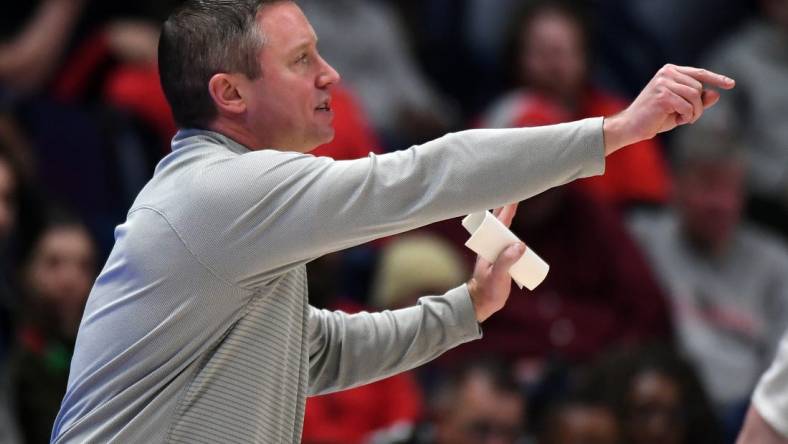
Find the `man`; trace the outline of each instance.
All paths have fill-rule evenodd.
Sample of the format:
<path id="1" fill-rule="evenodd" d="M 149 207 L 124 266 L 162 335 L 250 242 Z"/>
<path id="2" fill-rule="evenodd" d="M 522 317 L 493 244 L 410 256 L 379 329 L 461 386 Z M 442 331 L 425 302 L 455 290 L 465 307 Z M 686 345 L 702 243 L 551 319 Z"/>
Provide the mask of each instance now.
<path id="1" fill-rule="evenodd" d="M 405 442 L 409 444 L 513 444 L 523 437 L 526 402 L 512 376 L 511 368 L 497 363 L 473 361 L 451 373 L 440 386 L 431 402 L 430 416 L 434 421 L 416 429 L 414 435 Z"/>
<path id="2" fill-rule="evenodd" d="M 515 22 L 517 31 L 512 33 L 509 54 L 511 77 L 517 82 L 517 88 L 506 93 L 491 106 L 484 118 L 483 126 L 493 128 L 536 126 L 565 122 L 601 115 L 614 115 L 629 104 L 593 82 L 591 66 L 595 65 L 592 55 L 590 27 L 579 8 L 562 0 L 530 1 Z M 585 179 L 579 182 L 585 192 L 622 209 L 628 209 L 640 204 L 662 204 L 666 201 L 670 184 L 661 146 L 656 139 L 643 141 L 606 159 L 605 175 Z"/>
<path id="3" fill-rule="evenodd" d="M 173 152 L 162 161 L 130 210 L 127 221 L 117 228 L 115 246 L 91 293 L 80 328 L 67 391 L 51 437 L 56 442 L 298 442 L 306 394 L 326 393 L 370 382 L 418 366 L 453 346 L 480 336 L 479 324 L 504 305 L 511 285 L 506 271 L 523 251 L 523 246 L 509 246 L 494 264 L 480 262 L 470 282 L 438 297 L 423 298 L 418 306 L 391 312 L 352 315 L 318 310 L 308 306 L 304 263 L 324 254 L 440 220 L 519 200 L 578 177 L 602 172 L 604 155 L 633 142 L 696 120 L 720 95 L 703 89 L 702 82 L 725 88 L 734 86 L 731 79 L 694 68 L 666 67 L 626 112 L 614 117 L 535 129 L 481 130 L 452 134 L 410 150 L 352 161 L 338 161 L 301 154 L 332 138 L 330 92 L 340 77 L 316 52 L 317 37 L 299 8 L 289 0 L 201 0 L 186 3 L 163 24 L 159 61 L 163 87 L 182 131 L 173 139 Z M 510 206 L 499 217 L 509 222 L 515 210 Z"/>
<path id="4" fill-rule="evenodd" d="M 676 183 L 673 209 L 655 215 L 642 215 L 633 221 L 634 230 L 672 304 L 678 341 L 698 370 L 705 387 L 729 433 L 734 436 L 740 430 L 744 408 L 758 378 L 775 354 L 781 334 L 788 326 L 788 253 L 779 238 L 742 220 L 745 195 L 746 170 L 745 145 L 729 130 L 702 125 L 683 129 L 676 139 Z"/>
<path id="5" fill-rule="evenodd" d="M 719 124 L 740 127 L 749 154 L 747 185 L 748 196 L 747 213 L 754 221 L 764 224 L 788 240 L 788 120 L 780 117 L 788 106 L 788 88 L 771 89 L 769 85 L 786 84 L 788 80 L 788 60 L 785 49 L 788 42 L 788 3 L 784 0 L 760 0 L 755 3 L 761 13 L 743 23 L 737 32 L 730 35 L 713 50 L 706 59 L 709 65 L 735 75 L 740 87 L 724 104 L 705 120 L 704 124 Z"/>

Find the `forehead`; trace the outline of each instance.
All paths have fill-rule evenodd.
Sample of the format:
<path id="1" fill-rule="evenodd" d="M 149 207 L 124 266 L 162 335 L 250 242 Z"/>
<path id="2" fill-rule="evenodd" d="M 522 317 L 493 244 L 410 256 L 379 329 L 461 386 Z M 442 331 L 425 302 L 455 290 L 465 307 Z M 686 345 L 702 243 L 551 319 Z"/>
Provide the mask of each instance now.
<path id="1" fill-rule="evenodd" d="M 550 9 L 545 9 L 536 12 L 534 15 L 526 20 L 525 25 L 522 29 L 523 33 L 521 37 L 529 41 L 539 38 L 549 41 L 553 39 L 569 39 L 581 43 L 583 42 L 583 35 L 581 25 L 576 19 L 560 10 Z"/>
<path id="2" fill-rule="evenodd" d="M 80 227 L 64 226 L 66 227 L 57 227 L 50 230 L 44 235 L 39 244 L 41 252 L 47 252 L 51 253 L 56 252 L 87 253 L 92 250 L 92 242 L 88 234 Z"/>
<path id="3" fill-rule="evenodd" d="M 294 2 L 284 1 L 262 7 L 257 17 L 257 21 L 266 39 L 266 46 L 282 50 L 286 50 L 317 41 L 317 37 L 313 28 L 299 7 Z"/>

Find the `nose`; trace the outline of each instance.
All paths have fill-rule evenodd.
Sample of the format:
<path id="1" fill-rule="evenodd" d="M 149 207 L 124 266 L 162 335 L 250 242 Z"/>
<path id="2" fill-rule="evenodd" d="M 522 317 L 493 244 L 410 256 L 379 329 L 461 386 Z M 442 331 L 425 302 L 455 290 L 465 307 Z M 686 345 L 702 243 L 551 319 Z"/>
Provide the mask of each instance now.
<path id="1" fill-rule="evenodd" d="M 320 74 L 317 79 L 317 86 L 322 89 L 338 83 L 341 81 L 341 77 L 339 73 L 329 64 L 320 56 L 321 70 Z"/>

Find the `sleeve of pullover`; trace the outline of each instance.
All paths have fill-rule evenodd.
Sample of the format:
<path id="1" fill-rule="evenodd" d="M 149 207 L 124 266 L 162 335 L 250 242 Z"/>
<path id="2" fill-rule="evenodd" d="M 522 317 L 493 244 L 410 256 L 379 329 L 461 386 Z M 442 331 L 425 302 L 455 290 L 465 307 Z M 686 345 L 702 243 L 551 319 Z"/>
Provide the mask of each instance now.
<path id="1" fill-rule="evenodd" d="M 451 134 L 407 150 L 350 161 L 340 161 L 298 153 L 264 150 L 220 159 L 200 169 L 187 191 L 193 214 L 187 217 L 189 226 L 187 244 L 195 246 L 195 254 L 236 284 L 246 288 L 253 288 L 294 267 L 326 254 L 439 221 L 525 199 L 551 188 L 587 176 L 601 174 L 604 169 L 604 149 L 602 117 L 570 123 L 535 128 L 470 130 Z"/>
<path id="2" fill-rule="evenodd" d="M 468 292 L 467 286 L 463 285 L 440 296 L 430 296 L 421 298 L 416 306 L 398 310 L 369 313 L 350 314 L 310 308 L 308 328 L 310 361 L 309 395 L 324 394 L 372 382 L 410 369 L 428 362 L 447 350 L 462 343 L 481 337 L 481 333 Z"/>

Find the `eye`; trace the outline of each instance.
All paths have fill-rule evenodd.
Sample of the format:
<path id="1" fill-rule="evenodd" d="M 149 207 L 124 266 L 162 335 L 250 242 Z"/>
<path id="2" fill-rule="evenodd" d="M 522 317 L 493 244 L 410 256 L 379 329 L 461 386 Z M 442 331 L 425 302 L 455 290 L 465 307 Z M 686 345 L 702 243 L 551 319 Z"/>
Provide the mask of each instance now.
<path id="1" fill-rule="evenodd" d="M 309 60 L 309 58 L 308 54 L 304 53 L 297 58 L 297 59 L 295 63 L 300 64 L 308 64 Z"/>

